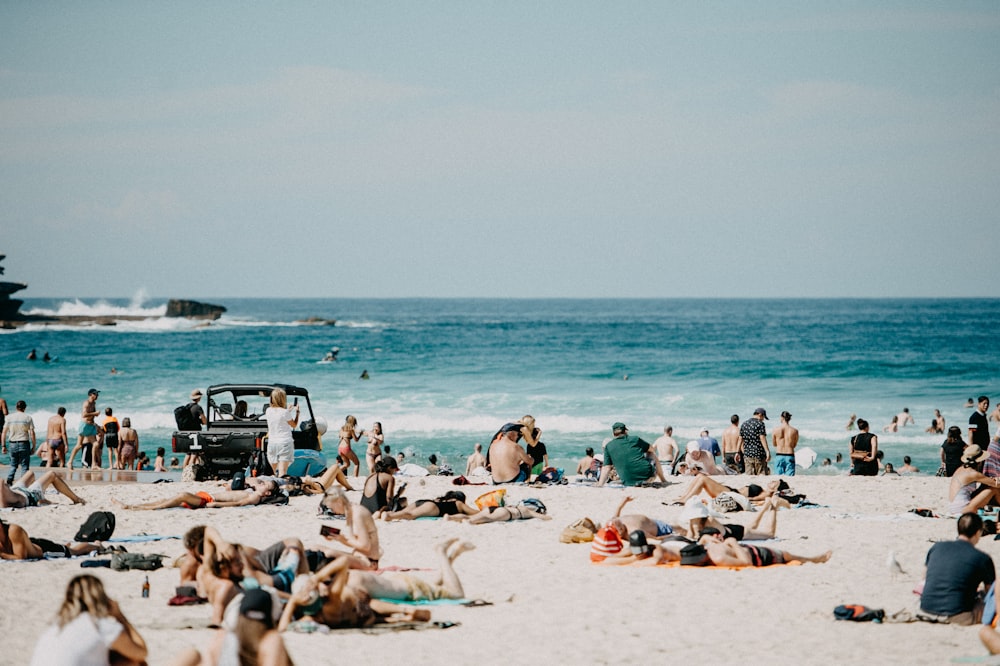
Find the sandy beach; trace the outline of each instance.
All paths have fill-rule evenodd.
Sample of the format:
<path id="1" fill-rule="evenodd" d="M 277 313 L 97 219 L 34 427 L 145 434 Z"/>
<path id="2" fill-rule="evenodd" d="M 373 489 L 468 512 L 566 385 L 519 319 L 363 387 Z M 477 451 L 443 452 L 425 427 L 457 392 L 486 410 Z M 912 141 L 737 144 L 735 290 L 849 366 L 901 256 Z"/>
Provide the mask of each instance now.
<path id="1" fill-rule="evenodd" d="M 741 570 L 593 565 L 589 559 L 589 544 L 560 544 L 559 532 L 581 516 L 606 521 L 626 493 L 636 496 L 630 511 L 675 521 L 682 507 L 664 506 L 681 495 L 689 480 L 677 481 L 667 489 L 592 488 L 580 485 L 508 487 L 512 501 L 534 496 L 545 502 L 553 519 L 474 526 L 441 520 L 378 523 L 385 555 L 381 566 L 432 567 L 434 543 L 453 536 L 472 541 L 478 547 L 455 563 L 468 598 L 492 602 L 483 607 L 433 606 L 434 619 L 459 623 L 453 628 L 367 634 L 352 630 L 320 634 L 287 634 L 284 640 L 298 664 L 342 662 L 365 664 L 405 658 L 405 664 L 464 663 L 619 663 L 677 660 L 693 663 L 743 662 L 752 664 L 855 663 L 941 664 L 959 656 L 985 656 L 973 628 L 923 624 L 883 624 L 836 622 L 831 611 L 840 603 L 858 603 L 892 612 L 917 608 L 913 588 L 922 581 L 924 556 L 934 540 L 954 539 L 955 521 L 918 517 L 908 511 L 919 506 L 943 511 L 948 479 L 929 477 L 881 477 L 865 478 L 805 476 L 792 479 L 792 487 L 822 506 L 780 511 L 776 547 L 808 555 L 834 550 L 830 563 Z M 298 536 L 308 545 L 319 542 L 315 497 L 294 497 L 288 506 L 190 510 L 136 511 L 115 510 L 110 498 L 133 502 L 162 498 L 208 484 L 74 483 L 87 506 L 74 506 L 55 494 L 53 506 L 0 512 L 2 519 L 22 525 L 32 536 L 68 541 L 92 510 L 114 510 L 117 517 L 116 537 L 149 534 L 179 536 L 196 524 L 213 524 L 225 538 L 263 547 L 284 536 Z M 206 606 L 171 607 L 166 604 L 178 582 L 178 571 L 168 566 L 150 574 L 151 598 L 140 598 L 144 573 L 93 569 L 147 641 L 152 665 L 169 664 L 180 647 L 205 647 L 211 637 Z M 0 600 L 4 644 L 0 664 L 27 664 L 41 630 L 53 617 L 69 579 L 82 572 L 79 559 L 32 562 L 1 562 L 6 591 Z M 409 500 L 434 497 L 454 488 L 447 476 L 408 480 Z M 172 559 L 184 552 L 179 539 L 127 544 L 130 551 L 163 553 Z M 885 563 L 892 549 L 906 573 L 892 578 Z M 1000 545 L 987 537 L 978 546 L 997 560 Z M 465 486 L 470 499 L 489 488 Z M 745 524 L 750 515 L 730 514 Z"/>

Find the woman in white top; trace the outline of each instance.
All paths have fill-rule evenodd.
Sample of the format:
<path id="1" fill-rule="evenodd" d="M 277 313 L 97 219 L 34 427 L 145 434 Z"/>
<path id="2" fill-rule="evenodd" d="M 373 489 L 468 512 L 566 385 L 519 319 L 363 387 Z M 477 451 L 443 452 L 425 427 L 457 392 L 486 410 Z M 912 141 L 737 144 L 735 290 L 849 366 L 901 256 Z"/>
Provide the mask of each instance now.
<path id="1" fill-rule="evenodd" d="M 65 599 L 57 615 L 55 624 L 49 626 L 40 636 L 30 666 L 47 666 L 51 664 L 59 664 L 65 666 L 106 666 L 110 664 L 110 653 L 115 652 L 115 664 L 139 664 L 145 662 L 147 655 L 146 643 L 136 630 L 123 615 L 117 603 L 108 597 L 100 580 L 93 575 L 80 575 L 73 578 L 67 587 Z"/>
<path id="2" fill-rule="evenodd" d="M 277 477 L 285 475 L 294 458 L 293 430 L 298 424 L 300 412 L 297 404 L 290 408 L 287 407 L 287 397 L 285 391 L 280 388 L 274 388 L 270 396 L 270 405 L 264 415 L 268 425 L 267 457 Z"/>

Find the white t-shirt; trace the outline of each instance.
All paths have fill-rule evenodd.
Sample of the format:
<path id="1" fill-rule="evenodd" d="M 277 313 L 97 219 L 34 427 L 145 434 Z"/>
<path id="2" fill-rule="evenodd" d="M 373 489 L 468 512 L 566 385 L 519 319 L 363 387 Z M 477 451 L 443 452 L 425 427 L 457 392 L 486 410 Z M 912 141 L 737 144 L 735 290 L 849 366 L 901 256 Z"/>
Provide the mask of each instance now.
<path id="1" fill-rule="evenodd" d="M 26 412 L 16 411 L 7 416 L 6 423 L 9 442 L 30 442 L 30 434 L 34 429 L 33 420 Z"/>
<path id="2" fill-rule="evenodd" d="M 124 629 L 119 621 L 111 617 L 105 617 L 95 620 L 89 613 L 85 612 L 60 629 L 57 625 L 51 625 L 45 629 L 39 638 L 29 666 L 49 666 L 56 663 L 62 666 L 109 666 L 109 649 Z"/>
<path id="3" fill-rule="evenodd" d="M 288 422 L 294 420 L 296 416 L 296 412 L 294 407 L 283 409 L 279 407 L 269 406 L 264 415 L 268 425 L 269 445 L 289 444 L 293 442 L 292 428 Z"/>

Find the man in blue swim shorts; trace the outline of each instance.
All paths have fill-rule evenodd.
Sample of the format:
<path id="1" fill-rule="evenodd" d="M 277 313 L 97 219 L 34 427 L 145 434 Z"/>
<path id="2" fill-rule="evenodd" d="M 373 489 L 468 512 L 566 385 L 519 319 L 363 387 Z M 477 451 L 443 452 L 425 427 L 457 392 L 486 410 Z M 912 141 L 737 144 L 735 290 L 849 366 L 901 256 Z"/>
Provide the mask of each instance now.
<path id="1" fill-rule="evenodd" d="M 620 504 L 615 514 L 608 522 L 608 526 L 612 527 L 618 533 L 622 540 L 627 542 L 630 534 L 635 531 L 641 531 L 647 538 L 660 539 L 678 533 L 682 535 L 687 533 L 681 525 L 673 525 L 664 520 L 656 519 L 640 514 L 632 514 L 620 515 L 626 504 L 634 500 L 633 496 L 626 496 Z"/>
<path id="2" fill-rule="evenodd" d="M 791 414 L 787 411 L 783 411 L 780 416 L 780 425 L 773 433 L 772 438 L 776 454 L 775 467 L 775 473 L 778 475 L 795 476 L 795 458 L 794 454 L 799 438 L 799 431 L 790 425 Z"/>
<path id="3" fill-rule="evenodd" d="M 67 464 L 69 469 L 74 469 L 74 461 L 78 451 L 83 450 L 83 467 L 89 467 L 92 463 L 92 448 L 98 437 L 98 428 L 95 419 L 99 414 L 96 404 L 99 392 L 95 387 L 88 390 L 88 396 L 81 409 L 81 421 L 78 427 L 78 440 L 68 458 Z"/>

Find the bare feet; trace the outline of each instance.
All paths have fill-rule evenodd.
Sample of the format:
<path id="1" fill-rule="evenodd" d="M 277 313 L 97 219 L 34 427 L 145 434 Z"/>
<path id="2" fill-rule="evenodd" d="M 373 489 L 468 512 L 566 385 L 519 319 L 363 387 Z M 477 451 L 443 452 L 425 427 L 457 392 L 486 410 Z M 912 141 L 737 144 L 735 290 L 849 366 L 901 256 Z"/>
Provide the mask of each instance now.
<path id="1" fill-rule="evenodd" d="M 458 539 L 450 541 L 448 545 L 454 544 L 454 548 L 450 548 L 450 552 L 447 552 L 447 556 L 452 563 L 458 556 L 464 552 L 473 550 L 477 547 L 470 542 L 462 541 L 457 543 L 453 543 Z"/>

